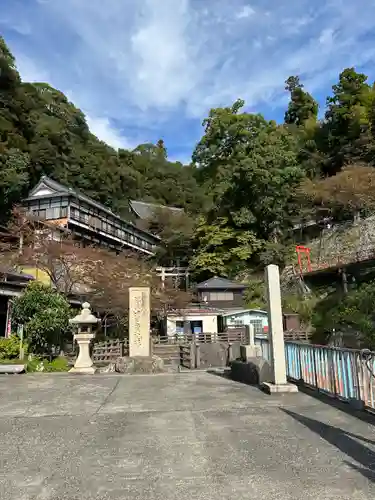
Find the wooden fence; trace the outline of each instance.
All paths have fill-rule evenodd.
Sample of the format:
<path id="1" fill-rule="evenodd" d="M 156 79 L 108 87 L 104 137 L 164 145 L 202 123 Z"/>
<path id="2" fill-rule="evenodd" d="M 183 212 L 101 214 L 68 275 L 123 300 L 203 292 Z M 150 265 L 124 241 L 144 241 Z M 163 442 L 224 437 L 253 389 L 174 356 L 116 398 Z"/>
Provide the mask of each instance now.
<path id="1" fill-rule="evenodd" d="M 290 330 L 292 331 L 284 331 L 284 340 L 287 341 L 292 341 L 309 342 L 311 337 L 311 333 L 307 331 L 294 331 Z"/>
<path id="2" fill-rule="evenodd" d="M 182 345 L 180 347 L 180 362 L 181 366 L 186 367 L 184 368 L 192 369 L 196 368 L 196 358 L 195 354 L 196 350 L 195 349 L 195 345 L 192 343 L 188 344 Z"/>
<path id="3" fill-rule="evenodd" d="M 212 343 L 216 342 L 233 343 L 238 342 L 245 343 L 247 339 L 247 334 L 245 328 L 241 329 L 231 329 L 225 332 L 219 333 L 208 333 L 186 334 L 181 334 L 162 336 L 153 336 L 151 341 L 155 344 L 181 344 L 181 345 L 193 343 Z"/>
<path id="4" fill-rule="evenodd" d="M 93 347 L 92 356 L 93 361 L 98 363 L 103 362 L 103 363 L 116 361 L 115 360 L 119 357 L 125 356 L 128 351 L 128 340 L 126 339 L 122 340 L 118 339 L 112 339 L 104 341 L 94 343 Z"/>

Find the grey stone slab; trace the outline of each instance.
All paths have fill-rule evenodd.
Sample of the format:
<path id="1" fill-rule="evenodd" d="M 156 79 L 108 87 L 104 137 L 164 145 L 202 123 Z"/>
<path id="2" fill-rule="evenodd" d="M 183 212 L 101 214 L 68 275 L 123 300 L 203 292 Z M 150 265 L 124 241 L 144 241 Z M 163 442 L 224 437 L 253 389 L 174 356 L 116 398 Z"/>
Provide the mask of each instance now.
<path id="1" fill-rule="evenodd" d="M 272 398 L 253 387 L 243 385 L 216 375 L 201 372 L 150 376 L 97 375 L 93 376 L 45 375 L 0 378 L 0 396 L 2 415 L 0 422 L 0 500 L 93 500 L 152 499 L 175 500 L 232 499 L 299 500 L 303 499 L 326 500 L 363 500 L 375 497 L 375 427 L 305 394 L 276 394 Z"/>
<path id="2" fill-rule="evenodd" d="M 298 392 L 298 388 L 296 384 L 290 383 L 281 384 L 277 384 L 266 382 L 265 381 L 262 385 L 263 390 L 268 394 L 273 395 L 271 394 L 290 393 L 296 393 Z"/>
<path id="3" fill-rule="evenodd" d="M 23 364 L 0 364 L 0 374 L 17 374 L 24 373 L 25 371 L 25 365 Z"/>

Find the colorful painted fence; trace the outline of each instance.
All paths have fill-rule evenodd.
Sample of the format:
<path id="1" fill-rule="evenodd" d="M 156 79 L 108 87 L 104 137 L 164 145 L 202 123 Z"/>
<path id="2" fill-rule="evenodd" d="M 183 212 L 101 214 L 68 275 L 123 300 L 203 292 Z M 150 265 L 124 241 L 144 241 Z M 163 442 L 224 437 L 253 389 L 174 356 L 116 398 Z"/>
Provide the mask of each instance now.
<path id="1" fill-rule="evenodd" d="M 296 342 L 285 342 L 285 348 L 287 375 L 290 380 L 303 383 L 322 392 L 342 400 L 362 403 L 367 408 L 375 410 L 375 352 L 329 347 Z M 257 338 L 256 343 L 262 347 L 263 356 L 267 359 L 272 359 L 268 339 Z"/>

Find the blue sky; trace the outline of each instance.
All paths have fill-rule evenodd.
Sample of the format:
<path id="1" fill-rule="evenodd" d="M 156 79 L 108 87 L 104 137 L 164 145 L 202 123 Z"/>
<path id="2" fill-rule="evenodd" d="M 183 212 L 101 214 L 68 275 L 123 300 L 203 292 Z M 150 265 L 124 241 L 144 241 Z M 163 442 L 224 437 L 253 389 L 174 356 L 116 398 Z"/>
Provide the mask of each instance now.
<path id="1" fill-rule="evenodd" d="M 115 147 L 133 147 L 142 142 L 154 142 L 163 137 L 171 159 L 188 160 L 196 142 L 202 134 L 202 121 L 212 107 L 231 105 L 239 97 L 245 99 L 248 110 L 263 113 L 269 119 L 282 119 L 287 100 L 283 81 L 290 75 L 299 74 L 306 86 L 322 103 L 343 68 L 353 66 L 369 75 L 371 82 L 375 77 L 375 1 L 366 0 L 210 0 L 0 0 L 0 30 L 17 59 L 18 68 L 25 81 L 45 81 L 63 91 L 86 115 L 91 129 L 97 136 Z"/>

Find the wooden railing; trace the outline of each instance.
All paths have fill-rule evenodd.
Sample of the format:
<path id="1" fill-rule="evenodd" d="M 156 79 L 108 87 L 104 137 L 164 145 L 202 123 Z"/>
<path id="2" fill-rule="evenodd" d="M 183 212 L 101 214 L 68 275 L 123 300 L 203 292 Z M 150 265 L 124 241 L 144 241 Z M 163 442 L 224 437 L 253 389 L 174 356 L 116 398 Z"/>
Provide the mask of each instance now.
<path id="1" fill-rule="evenodd" d="M 93 344 L 92 358 L 94 362 L 110 362 L 114 361 L 118 358 L 124 356 L 128 351 L 128 339 L 119 340 L 121 339 L 112 339 L 99 342 Z"/>
<path id="2" fill-rule="evenodd" d="M 309 342 L 311 337 L 311 333 L 307 331 L 297 331 L 292 330 L 288 331 L 284 331 L 284 340 L 288 341 L 292 341 Z"/>
<path id="3" fill-rule="evenodd" d="M 190 343 L 192 344 L 182 345 L 180 347 L 180 362 L 181 366 L 182 366 L 189 369 L 194 369 L 196 366 L 196 364 L 194 344 Z"/>
<path id="4" fill-rule="evenodd" d="M 245 329 L 233 329 L 225 332 L 219 333 L 179 334 L 163 336 L 153 336 L 151 341 L 155 344 L 178 344 L 201 343 L 223 342 L 227 343 L 231 343 L 238 342 L 245 343 L 247 337 Z"/>

